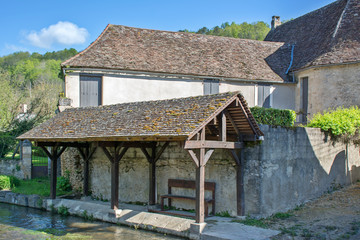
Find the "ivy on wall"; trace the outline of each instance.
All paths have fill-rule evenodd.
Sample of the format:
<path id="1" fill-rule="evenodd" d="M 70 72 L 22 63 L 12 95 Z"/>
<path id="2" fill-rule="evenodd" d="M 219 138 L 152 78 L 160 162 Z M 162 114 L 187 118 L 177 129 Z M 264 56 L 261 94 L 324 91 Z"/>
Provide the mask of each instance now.
<path id="1" fill-rule="evenodd" d="M 284 110 L 271 108 L 255 107 L 250 108 L 250 109 L 255 119 L 258 124 L 263 124 L 277 126 L 289 127 L 294 126 L 294 124 L 296 120 L 296 115 L 295 111 L 291 110 Z"/>

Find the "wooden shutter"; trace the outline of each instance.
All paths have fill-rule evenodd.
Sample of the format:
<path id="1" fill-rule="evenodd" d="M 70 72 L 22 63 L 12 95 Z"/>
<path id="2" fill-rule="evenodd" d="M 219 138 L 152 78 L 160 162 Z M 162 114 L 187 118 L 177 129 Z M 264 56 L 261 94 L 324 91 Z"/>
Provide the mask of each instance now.
<path id="1" fill-rule="evenodd" d="M 269 85 L 258 85 L 258 106 L 265 107 L 265 108 L 269 108 L 271 107 L 270 103 L 271 93 L 271 86 Z"/>
<path id="2" fill-rule="evenodd" d="M 102 77 L 98 76 L 94 76 L 80 75 L 80 105 L 81 107 L 92 106 L 97 106 L 101 105 L 101 81 Z"/>
<path id="3" fill-rule="evenodd" d="M 302 87 L 301 85 L 302 95 L 302 104 L 301 108 L 303 112 L 302 118 L 302 122 L 307 122 L 308 106 L 308 77 L 305 77 L 301 79 Z"/>
<path id="4" fill-rule="evenodd" d="M 219 93 L 219 81 L 217 80 L 205 80 L 203 81 L 204 87 L 204 95 L 213 94 Z"/>

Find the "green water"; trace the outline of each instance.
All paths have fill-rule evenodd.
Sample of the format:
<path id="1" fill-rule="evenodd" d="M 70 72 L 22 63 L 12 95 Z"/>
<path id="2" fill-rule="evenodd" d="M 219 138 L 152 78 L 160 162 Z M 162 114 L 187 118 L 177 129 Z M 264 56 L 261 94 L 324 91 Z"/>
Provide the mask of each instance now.
<path id="1" fill-rule="evenodd" d="M 124 239 L 128 240 L 143 239 L 150 239 L 148 240 L 157 239 L 181 239 L 174 237 L 165 235 L 123 226 L 96 221 L 86 221 L 82 218 L 70 216 L 62 216 L 48 212 L 30 208 L 8 204 L 0 203 L 0 224 L 28 229 L 38 231 L 50 231 L 55 235 L 60 237 L 69 234 L 79 234 L 87 239 Z M 2 239 L 0 234 L 0 239 Z"/>

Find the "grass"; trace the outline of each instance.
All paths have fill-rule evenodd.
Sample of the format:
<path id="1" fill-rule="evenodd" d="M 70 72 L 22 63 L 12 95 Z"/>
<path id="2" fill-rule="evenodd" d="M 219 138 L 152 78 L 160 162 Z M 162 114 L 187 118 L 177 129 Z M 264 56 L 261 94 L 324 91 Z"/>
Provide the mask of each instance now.
<path id="1" fill-rule="evenodd" d="M 41 196 L 46 197 L 50 196 L 50 179 L 47 177 L 43 177 L 41 178 L 37 178 L 29 180 L 20 180 L 20 185 L 12 188 L 11 189 L 12 192 L 17 193 L 29 195 L 34 194 Z M 56 194 L 58 196 L 64 195 L 69 193 L 71 192 L 63 191 L 57 189 Z"/>

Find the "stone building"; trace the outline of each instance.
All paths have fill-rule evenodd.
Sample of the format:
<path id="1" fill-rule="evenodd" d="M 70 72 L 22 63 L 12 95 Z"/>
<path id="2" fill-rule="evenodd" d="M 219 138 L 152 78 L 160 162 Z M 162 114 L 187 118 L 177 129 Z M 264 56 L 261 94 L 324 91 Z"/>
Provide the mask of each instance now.
<path id="1" fill-rule="evenodd" d="M 264 41 L 249 40 L 176 32 L 171 32 L 136 28 L 117 25 L 108 25 L 101 35 L 86 49 L 61 65 L 66 75 L 65 86 L 66 97 L 72 100 L 71 106 L 75 107 L 113 104 L 117 103 L 175 98 L 234 91 L 241 91 L 250 106 L 260 106 L 295 110 L 299 115 L 298 122 L 304 122 L 315 113 L 333 107 L 358 105 L 360 101 L 359 93 L 360 85 L 360 30 L 360 2 L 356 0 L 340 0 L 281 25 L 280 16 L 274 16 L 272 29 Z"/>

